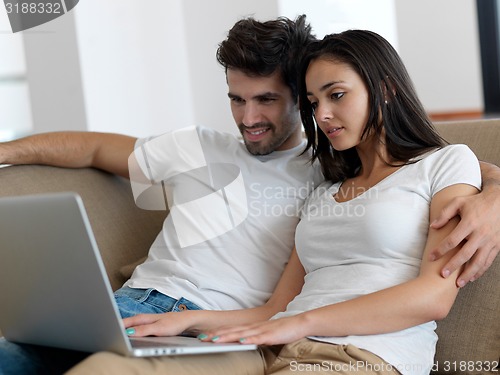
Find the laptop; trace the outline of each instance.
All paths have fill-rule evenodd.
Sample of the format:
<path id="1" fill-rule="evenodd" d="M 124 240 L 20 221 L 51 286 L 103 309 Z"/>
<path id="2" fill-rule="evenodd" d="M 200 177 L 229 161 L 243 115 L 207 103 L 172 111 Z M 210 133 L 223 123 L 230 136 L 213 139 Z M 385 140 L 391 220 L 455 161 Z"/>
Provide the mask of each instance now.
<path id="1" fill-rule="evenodd" d="M 256 345 L 233 343 L 204 343 L 195 338 L 182 336 L 133 338 L 127 337 L 82 200 L 76 193 L 55 193 L 49 194 L 0 198 L 0 298 L 1 302 L 0 329 L 7 340 L 14 342 L 48 346 L 87 352 L 110 351 L 129 356 L 152 356 L 198 354 L 234 351 L 255 350 Z"/>

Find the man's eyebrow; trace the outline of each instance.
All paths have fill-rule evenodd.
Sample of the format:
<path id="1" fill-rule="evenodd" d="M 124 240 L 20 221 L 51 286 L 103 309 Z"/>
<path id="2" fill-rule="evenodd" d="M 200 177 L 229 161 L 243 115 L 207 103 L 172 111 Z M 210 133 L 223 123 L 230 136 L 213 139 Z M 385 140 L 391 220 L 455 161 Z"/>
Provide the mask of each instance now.
<path id="1" fill-rule="evenodd" d="M 252 99 L 262 99 L 277 98 L 281 96 L 277 93 L 271 92 L 267 92 L 253 96 Z M 241 99 L 241 97 L 240 96 L 229 92 L 228 94 L 227 94 L 230 99 Z"/>
<path id="2" fill-rule="evenodd" d="M 237 95 L 233 94 L 229 92 L 228 94 L 227 94 L 230 99 L 239 99 L 241 98 Z"/>
<path id="3" fill-rule="evenodd" d="M 271 92 L 265 92 L 267 93 L 260 94 L 255 96 L 255 98 L 259 99 L 266 98 L 277 98 L 281 96 L 277 93 Z"/>

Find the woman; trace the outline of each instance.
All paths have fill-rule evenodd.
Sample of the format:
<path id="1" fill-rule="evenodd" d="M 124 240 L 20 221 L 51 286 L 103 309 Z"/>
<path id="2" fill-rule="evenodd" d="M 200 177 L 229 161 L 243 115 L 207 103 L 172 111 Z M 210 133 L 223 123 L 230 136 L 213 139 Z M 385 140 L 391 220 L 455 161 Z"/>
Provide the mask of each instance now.
<path id="1" fill-rule="evenodd" d="M 429 224 L 452 197 L 475 194 L 481 183 L 478 161 L 469 149 L 462 145 L 445 146 L 428 119 L 399 56 L 386 40 L 369 31 L 351 30 L 314 42 L 306 52 L 300 82 L 301 115 L 314 159 L 319 159 L 328 182 L 318 187 L 305 204 L 296 233 L 296 248 L 272 298 L 265 306 L 256 309 L 227 312 L 188 311 L 181 314 L 143 315 L 124 320 L 131 335 L 172 335 L 185 331 L 201 333 L 199 339 L 221 342 L 237 341 L 264 345 L 259 352 L 209 356 L 213 362 L 207 367 L 208 359 L 196 357 L 173 360 L 168 358 L 141 360 L 172 371 L 188 373 L 196 366 L 204 373 L 301 373 L 327 371 L 339 373 L 428 374 L 432 365 L 436 341 L 434 320 L 445 318 L 458 292 L 454 277 L 442 278 L 439 273 L 441 267 L 452 255 L 431 263 L 428 252 L 456 226 L 457 220 L 438 230 L 429 229 Z M 134 360 L 113 358 L 113 368 L 121 372 L 133 369 Z M 92 356 L 88 364 L 96 371 L 113 355 Z"/>

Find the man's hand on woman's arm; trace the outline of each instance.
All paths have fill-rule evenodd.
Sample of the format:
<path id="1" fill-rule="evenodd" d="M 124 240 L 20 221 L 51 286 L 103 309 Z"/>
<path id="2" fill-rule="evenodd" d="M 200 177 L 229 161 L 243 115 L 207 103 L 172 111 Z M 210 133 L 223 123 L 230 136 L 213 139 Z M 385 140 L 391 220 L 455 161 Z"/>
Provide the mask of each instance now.
<path id="1" fill-rule="evenodd" d="M 482 193 L 472 196 L 455 198 L 442 210 L 440 216 L 431 224 L 431 228 L 440 228 L 456 215 L 460 216 L 460 221 L 456 228 L 431 252 L 431 259 L 438 259 L 463 241 L 465 241 L 460 251 L 448 261 L 442 269 L 442 276 L 446 277 L 461 266 L 466 265 L 457 280 L 457 285 L 462 288 L 467 282 L 476 280 L 483 275 L 492 264 L 500 249 L 500 168 L 491 164 L 481 162 L 481 169 L 483 181 Z"/>

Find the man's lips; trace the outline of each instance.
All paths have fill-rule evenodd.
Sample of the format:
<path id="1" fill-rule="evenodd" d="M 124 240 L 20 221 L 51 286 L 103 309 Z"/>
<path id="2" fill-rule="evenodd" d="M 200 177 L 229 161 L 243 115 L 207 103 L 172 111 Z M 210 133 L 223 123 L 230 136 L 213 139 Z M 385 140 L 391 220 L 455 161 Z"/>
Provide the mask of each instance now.
<path id="1" fill-rule="evenodd" d="M 252 128 L 246 129 L 244 130 L 245 138 L 249 141 L 255 142 L 260 140 L 263 139 L 270 129 L 269 127 L 262 127 L 260 128 Z"/>

